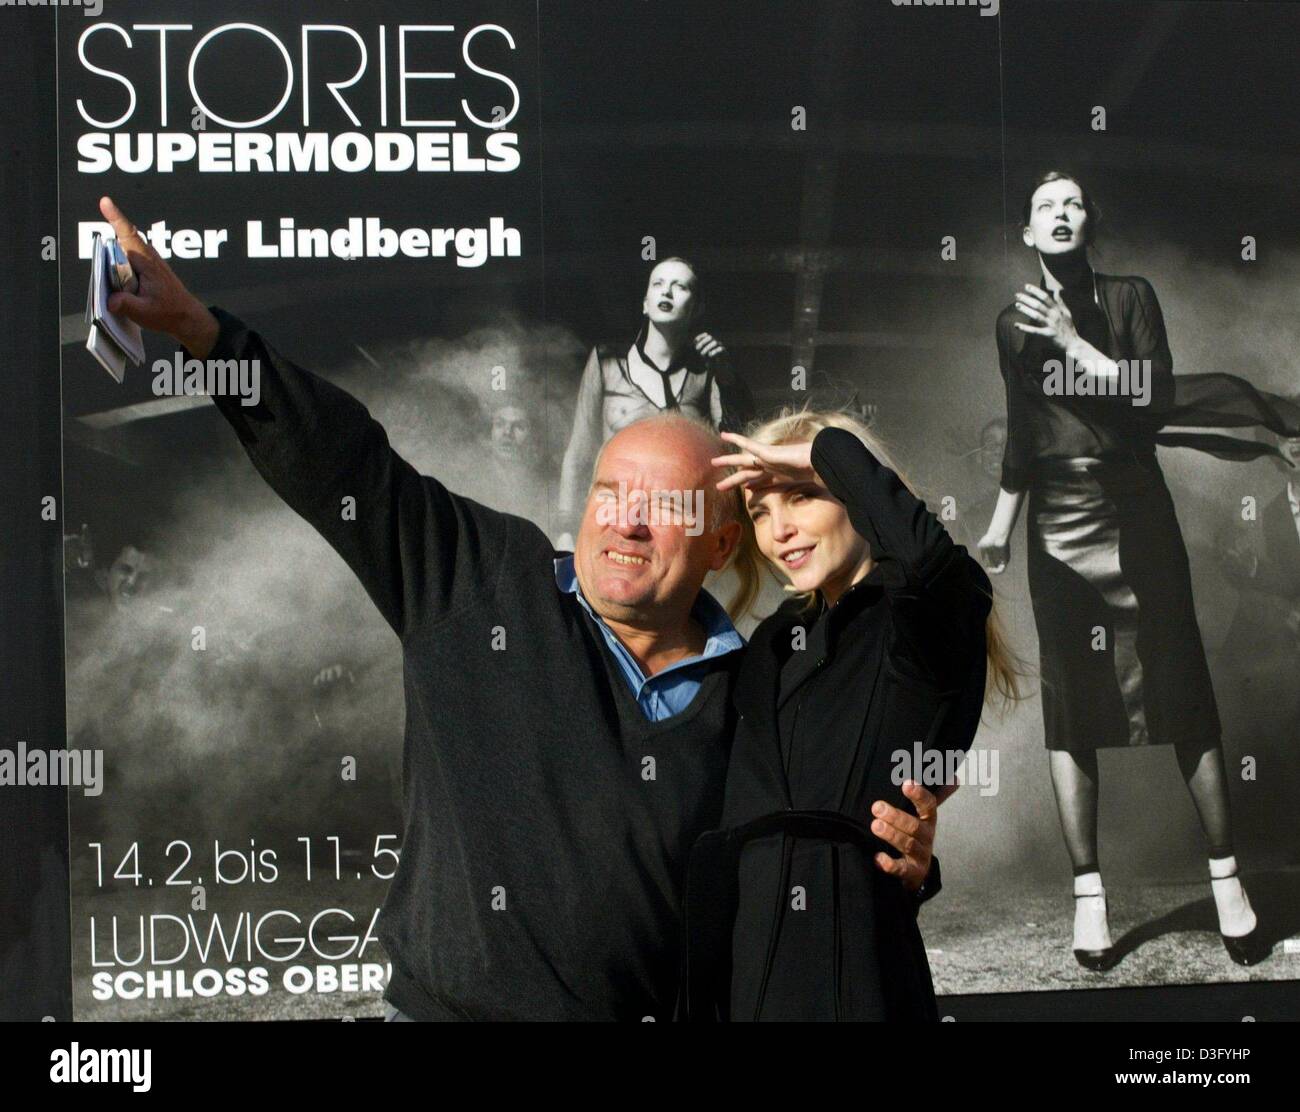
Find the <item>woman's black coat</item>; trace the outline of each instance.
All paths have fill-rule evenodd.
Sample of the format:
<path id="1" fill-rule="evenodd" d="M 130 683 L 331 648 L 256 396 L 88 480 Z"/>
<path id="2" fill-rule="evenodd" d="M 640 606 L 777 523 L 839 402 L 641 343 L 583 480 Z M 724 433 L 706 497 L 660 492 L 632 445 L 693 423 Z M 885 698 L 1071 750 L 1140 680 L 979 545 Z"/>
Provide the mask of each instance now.
<path id="1" fill-rule="evenodd" d="M 867 540 L 877 566 L 825 613 L 792 599 L 755 630 L 734 692 L 738 724 L 728 775 L 722 830 L 704 835 L 693 851 L 688 879 L 685 958 L 679 1017 L 686 1019 L 937 1019 L 928 961 L 916 921 L 917 902 L 898 879 L 882 872 L 873 860 L 876 852 L 898 853 L 869 832 L 871 804 L 882 799 L 915 814 L 900 785 L 909 777 L 933 789 L 952 775 L 935 777 L 934 761 L 947 751 L 955 762 L 970 745 L 979 723 L 985 684 L 985 623 L 991 604 L 990 584 L 982 569 L 898 479 L 850 432 L 828 427 L 814 438 L 812 460 L 820 479 L 845 505 L 855 530 Z"/>

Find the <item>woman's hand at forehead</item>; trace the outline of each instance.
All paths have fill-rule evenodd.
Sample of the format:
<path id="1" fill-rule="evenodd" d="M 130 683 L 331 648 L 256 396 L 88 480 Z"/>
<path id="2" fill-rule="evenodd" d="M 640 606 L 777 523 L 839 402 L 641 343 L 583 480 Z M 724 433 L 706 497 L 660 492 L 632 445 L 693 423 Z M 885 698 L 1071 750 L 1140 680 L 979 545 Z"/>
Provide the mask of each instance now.
<path id="1" fill-rule="evenodd" d="M 779 482 L 820 481 L 811 462 L 811 441 L 804 441 L 775 445 L 767 445 L 736 433 L 722 432 L 720 437 L 737 448 L 737 452 L 715 457 L 711 461 L 715 467 L 736 467 L 736 471 L 715 484 L 720 492 L 743 486 Z"/>

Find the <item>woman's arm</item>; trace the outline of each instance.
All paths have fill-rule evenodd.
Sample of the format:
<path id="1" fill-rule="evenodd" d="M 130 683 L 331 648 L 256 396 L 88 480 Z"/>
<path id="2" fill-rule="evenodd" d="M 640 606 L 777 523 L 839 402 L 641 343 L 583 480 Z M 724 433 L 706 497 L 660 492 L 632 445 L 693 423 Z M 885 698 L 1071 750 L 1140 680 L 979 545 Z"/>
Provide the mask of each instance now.
<path id="1" fill-rule="evenodd" d="M 711 415 L 713 423 L 720 431 L 742 432 L 757 413 L 752 394 L 746 382 L 737 372 L 728 353 L 724 350 L 713 358 L 714 376 L 714 396 L 711 400 Z"/>
<path id="2" fill-rule="evenodd" d="M 860 438 L 850 431 L 832 426 L 821 429 L 811 442 L 767 445 L 735 433 L 723 432 L 720 438 L 736 446 L 737 452 L 713 458 L 715 466 L 736 468 L 717 484 L 719 491 L 749 485 L 768 477 L 818 481 L 845 506 L 852 527 L 867 541 L 874 562 L 890 564 L 893 573 L 880 577 L 885 589 L 924 589 L 956 552 L 965 557 L 965 549 L 955 545 L 935 515 L 910 491 L 895 472 L 877 459 Z"/>
<path id="3" fill-rule="evenodd" d="M 1004 571 L 1010 560 L 1010 539 L 1025 499 L 1025 493 L 1030 482 L 1032 465 L 1031 447 L 1024 439 L 1023 431 L 1027 425 L 1027 414 L 1012 355 L 1018 339 L 1009 326 L 1020 326 L 1005 312 L 999 319 L 995 332 L 999 361 L 999 370 L 1004 382 L 1007 426 L 1003 456 L 999 495 L 989 526 L 977 545 L 989 573 L 998 574 Z"/>
<path id="4" fill-rule="evenodd" d="M 832 494 L 844 503 L 854 529 L 869 542 L 873 558 L 882 565 L 879 580 L 889 596 L 897 639 L 892 649 L 894 664 L 913 667 L 943 688 L 960 684 L 971 667 L 985 655 L 984 628 L 992 603 L 989 579 L 964 547 L 955 544 L 940 522 L 919 498 L 852 433 L 832 427 L 821 430 L 813 440 L 811 457 L 814 468 Z"/>
<path id="5" fill-rule="evenodd" d="M 984 535 L 976 544 L 989 574 L 1001 574 L 1006 568 L 1011 558 L 1010 539 L 1025 499 L 1024 492 L 1012 492 L 1000 488 L 998 497 L 990 523 Z"/>
<path id="6" fill-rule="evenodd" d="M 894 562 L 908 586 L 922 586 L 956 547 L 937 517 L 904 485 L 896 473 L 879 461 L 859 438 L 847 430 L 831 427 L 820 430 L 812 442 L 811 459 L 813 468 L 829 490 L 845 506 L 854 529 L 869 543 L 873 560 Z"/>
<path id="7" fill-rule="evenodd" d="M 583 371 L 578 393 L 572 429 L 561 467 L 558 512 L 558 527 L 565 533 L 576 533 L 590 485 L 591 472 L 603 442 L 603 379 L 597 347 L 593 347 Z"/>
<path id="8" fill-rule="evenodd" d="M 984 656 L 986 619 L 991 608 L 992 593 L 987 576 L 965 548 L 954 544 L 938 520 L 889 467 L 879 462 L 859 437 L 844 429 L 827 426 L 812 441 L 769 446 L 734 433 L 720 434 L 739 451 L 712 459 L 714 466 L 737 468 L 716 485 L 720 491 L 757 482 L 774 475 L 784 479 L 819 479 L 832 495 L 844 503 L 852 527 L 866 540 L 876 567 L 870 570 L 889 597 L 897 640 L 890 653 L 895 663 L 907 662 L 943 688 L 958 684 Z"/>

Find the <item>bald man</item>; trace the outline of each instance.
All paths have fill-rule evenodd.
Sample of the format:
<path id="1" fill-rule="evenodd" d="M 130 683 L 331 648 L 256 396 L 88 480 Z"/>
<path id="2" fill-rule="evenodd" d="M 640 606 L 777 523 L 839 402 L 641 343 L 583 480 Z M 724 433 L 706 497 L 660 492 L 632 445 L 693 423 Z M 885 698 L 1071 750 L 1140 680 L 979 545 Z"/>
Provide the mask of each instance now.
<path id="1" fill-rule="evenodd" d="M 679 416 L 654 417 L 621 430 L 598 459 L 574 554 L 558 553 L 530 520 L 489 509 L 414 471 L 389 445 L 383 429 L 351 395 L 289 361 L 232 315 L 200 303 L 109 199 L 100 202 L 140 281 L 138 293 L 113 295 L 110 309 L 173 337 L 196 358 L 258 361 L 260 403 L 245 407 L 238 396 L 213 397 L 263 478 L 346 560 L 402 644 L 405 681 L 405 831 L 401 859 L 381 914 L 379 935 L 391 959 L 390 1018 L 599 1020 L 671 1019 L 677 989 L 682 891 L 687 854 L 698 835 L 718 823 L 733 725 L 730 691 L 744 644 L 721 606 L 702 587 L 705 575 L 726 565 L 740 537 L 739 503 L 717 493 L 711 458 L 727 450 L 709 431 Z M 882 835 L 905 854 L 888 865 L 914 891 L 928 871 L 935 824 L 890 808 Z M 934 815 L 935 799 L 919 787 L 913 799 L 922 815 Z"/>

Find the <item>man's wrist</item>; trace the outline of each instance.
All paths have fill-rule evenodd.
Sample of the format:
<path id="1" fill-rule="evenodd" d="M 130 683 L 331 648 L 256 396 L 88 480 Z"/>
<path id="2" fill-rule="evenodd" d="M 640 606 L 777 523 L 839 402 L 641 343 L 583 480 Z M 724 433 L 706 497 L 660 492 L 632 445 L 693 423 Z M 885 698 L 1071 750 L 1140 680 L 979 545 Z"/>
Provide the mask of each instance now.
<path id="1" fill-rule="evenodd" d="M 215 347 L 220 331 L 220 326 L 215 316 L 204 306 L 197 302 L 195 306 L 187 315 L 181 326 L 174 332 L 174 338 L 192 355 L 197 358 L 206 358 Z"/>

